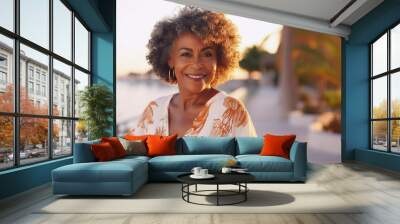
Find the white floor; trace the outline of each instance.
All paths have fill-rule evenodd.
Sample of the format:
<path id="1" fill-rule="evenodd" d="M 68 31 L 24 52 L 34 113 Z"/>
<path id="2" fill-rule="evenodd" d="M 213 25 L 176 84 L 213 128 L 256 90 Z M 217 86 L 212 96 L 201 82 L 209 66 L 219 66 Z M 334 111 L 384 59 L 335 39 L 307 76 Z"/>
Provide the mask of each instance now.
<path id="1" fill-rule="evenodd" d="M 49 185 L 43 186 L 32 191 L 21 194 L 0 202 L 0 223 L 26 223 L 30 224 L 69 223 L 105 223 L 126 224 L 130 223 L 149 224 L 165 224 L 169 223 L 174 224 L 184 223 L 215 224 L 226 223 L 230 224 L 289 223 L 362 223 L 396 224 L 400 223 L 400 174 L 359 164 L 311 165 L 307 183 L 320 185 L 344 200 L 357 202 L 365 205 L 360 213 L 318 213 L 313 212 L 298 214 L 210 214 L 158 214 L 62 214 L 41 214 L 35 213 L 44 203 L 54 201 Z M 309 195 L 318 203 L 318 195 Z"/>

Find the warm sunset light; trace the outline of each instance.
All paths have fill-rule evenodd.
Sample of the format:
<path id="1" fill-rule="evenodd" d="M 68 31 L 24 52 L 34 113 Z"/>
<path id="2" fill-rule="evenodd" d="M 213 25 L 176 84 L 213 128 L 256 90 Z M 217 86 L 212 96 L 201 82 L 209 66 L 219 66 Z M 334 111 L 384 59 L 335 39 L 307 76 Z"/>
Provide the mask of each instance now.
<path id="1" fill-rule="evenodd" d="M 135 1 L 125 0 L 119 0 L 117 6 L 118 13 L 117 28 L 117 76 L 124 76 L 131 72 L 138 73 L 144 73 L 150 69 L 145 57 L 147 53 L 146 45 L 150 37 L 151 30 L 156 22 L 161 18 L 172 15 L 184 6 L 182 5 L 166 1 L 155 0 L 151 0 L 141 3 L 139 8 Z M 260 44 L 265 37 L 274 33 L 279 33 L 282 26 L 280 25 L 232 15 L 226 15 L 237 27 L 242 38 L 239 50 L 242 51 L 247 47 Z M 274 34 L 270 41 L 265 42 L 268 46 L 268 52 L 275 53 L 280 40 L 274 37 L 278 34 Z M 248 76 L 241 70 L 234 71 L 233 77 L 243 78 Z M 159 7 L 152 7 L 155 5 Z"/>

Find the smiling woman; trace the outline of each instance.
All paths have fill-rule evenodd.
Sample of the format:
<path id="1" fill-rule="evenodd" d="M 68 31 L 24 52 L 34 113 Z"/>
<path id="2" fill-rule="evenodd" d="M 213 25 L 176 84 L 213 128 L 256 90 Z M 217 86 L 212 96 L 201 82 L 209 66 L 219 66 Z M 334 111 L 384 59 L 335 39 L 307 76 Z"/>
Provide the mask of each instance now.
<path id="1" fill-rule="evenodd" d="M 184 7 L 177 16 L 160 21 L 155 26 L 147 46 L 149 50 L 147 59 L 156 75 L 170 84 L 177 84 L 179 92 L 174 94 L 158 98 L 150 102 L 142 114 L 135 127 L 131 128 L 131 134 L 154 134 L 165 135 L 178 134 L 178 136 L 255 136 L 256 134 L 252 121 L 244 105 L 238 100 L 216 89 L 218 85 L 229 79 L 231 72 L 238 66 L 239 52 L 238 54 L 239 38 L 237 30 L 233 23 L 225 17 L 224 13 L 217 13 L 192 7 Z"/>

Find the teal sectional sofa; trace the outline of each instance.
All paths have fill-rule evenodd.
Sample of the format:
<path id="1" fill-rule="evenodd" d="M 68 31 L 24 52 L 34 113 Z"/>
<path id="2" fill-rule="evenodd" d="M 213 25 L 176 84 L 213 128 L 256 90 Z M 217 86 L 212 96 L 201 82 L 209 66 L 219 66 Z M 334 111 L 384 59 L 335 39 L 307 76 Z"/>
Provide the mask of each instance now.
<path id="1" fill-rule="evenodd" d="M 240 167 L 245 168 L 256 177 L 256 181 L 263 182 L 305 182 L 307 167 L 307 145 L 303 142 L 293 142 L 290 153 L 290 159 L 273 156 L 258 156 L 263 145 L 263 137 L 184 137 L 178 139 L 176 145 L 177 155 L 152 157 L 142 156 L 128 156 L 121 159 L 104 162 L 96 162 L 90 148 L 90 144 L 99 143 L 99 141 L 93 141 L 75 144 L 74 163 L 52 170 L 52 185 L 54 194 L 83 195 L 131 195 L 147 182 L 175 181 L 178 175 L 189 172 L 194 167 L 199 166 L 208 169 L 212 172 L 218 172 L 231 159 L 236 160 Z"/>

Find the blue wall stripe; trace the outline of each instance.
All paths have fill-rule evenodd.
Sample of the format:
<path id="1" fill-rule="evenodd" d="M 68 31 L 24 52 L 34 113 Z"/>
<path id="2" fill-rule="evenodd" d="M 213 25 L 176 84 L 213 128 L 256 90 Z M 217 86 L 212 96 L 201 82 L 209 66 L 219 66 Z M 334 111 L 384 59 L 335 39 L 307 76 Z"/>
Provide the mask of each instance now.
<path id="1" fill-rule="evenodd" d="M 21 167 L 14 169 L 0 172 L 0 183 L 1 187 L 0 194 L 0 199 L 25 191 L 38 186 L 42 185 L 51 181 L 51 171 L 56 168 L 62 166 L 67 165 L 72 163 L 72 157 L 63 158 L 63 159 L 48 161 L 28 166 Z"/>

